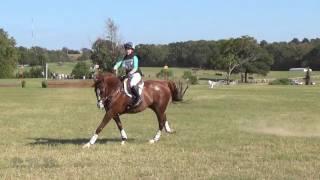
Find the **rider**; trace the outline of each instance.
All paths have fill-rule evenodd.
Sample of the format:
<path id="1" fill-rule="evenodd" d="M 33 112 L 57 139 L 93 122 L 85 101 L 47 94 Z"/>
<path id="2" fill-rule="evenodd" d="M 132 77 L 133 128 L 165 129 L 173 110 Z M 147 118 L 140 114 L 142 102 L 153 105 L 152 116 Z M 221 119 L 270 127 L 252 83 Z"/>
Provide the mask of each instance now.
<path id="1" fill-rule="evenodd" d="M 121 66 L 125 69 L 126 77 L 127 77 L 129 81 L 132 94 L 133 95 L 132 100 L 131 107 L 134 107 L 140 104 L 141 100 L 139 93 L 139 88 L 137 84 L 141 81 L 141 75 L 139 71 L 138 64 L 138 57 L 135 55 L 134 50 L 134 46 L 132 42 L 128 42 L 124 44 L 124 48 L 126 52 L 126 54 L 123 59 L 117 62 L 114 67 L 115 72 L 117 73 L 119 67 Z"/>

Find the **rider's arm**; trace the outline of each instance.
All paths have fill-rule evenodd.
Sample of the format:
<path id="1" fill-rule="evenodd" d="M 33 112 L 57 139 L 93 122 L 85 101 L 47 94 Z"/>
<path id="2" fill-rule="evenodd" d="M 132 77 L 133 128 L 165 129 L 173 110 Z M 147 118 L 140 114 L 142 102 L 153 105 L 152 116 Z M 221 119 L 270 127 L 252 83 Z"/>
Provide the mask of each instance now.
<path id="1" fill-rule="evenodd" d="M 118 61 L 114 66 L 113 69 L 116 70 L 119 68 L 122 63 L 122 61 Z"/>
<path id="2" fill-rule="evenodd" d="M 130 74 L 135 74 L 133 73 L 137 72 L 138 68 L 138 60 L 137 56 L 134 56 L 133 59 L 133 63 L 134 67 L 133 68 L 130 72 Z"/>

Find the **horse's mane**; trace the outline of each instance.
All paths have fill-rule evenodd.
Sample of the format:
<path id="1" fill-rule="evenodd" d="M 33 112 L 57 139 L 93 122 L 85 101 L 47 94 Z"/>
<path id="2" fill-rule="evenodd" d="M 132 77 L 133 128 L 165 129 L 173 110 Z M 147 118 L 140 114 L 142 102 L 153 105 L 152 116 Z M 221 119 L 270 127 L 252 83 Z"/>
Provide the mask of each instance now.
<path id="1" fill-rule="evenodd" d="M 99 73 L 95 76 L 94 81 L 93 87 L 96 87 L 96 85 L 103 82 L 104 83 L 112 84 L 113 85 L 117 85 L 120 81 L 118 77 L 114 74 L 109 72 L 103 72 Z"/>
<path id="2" fill-rule="evenodd" d="M 98 83 L 102 81 L 107 77 L 116 76 L 112 73 L 108 72 L 100 72 L 96 74 L 94 78 L 95 83 Z"/>

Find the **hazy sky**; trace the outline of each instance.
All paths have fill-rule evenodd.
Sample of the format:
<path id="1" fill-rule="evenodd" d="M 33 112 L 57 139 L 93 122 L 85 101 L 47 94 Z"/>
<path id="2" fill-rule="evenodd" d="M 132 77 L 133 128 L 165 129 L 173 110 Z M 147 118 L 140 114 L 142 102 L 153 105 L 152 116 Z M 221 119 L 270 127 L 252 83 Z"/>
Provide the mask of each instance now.
<path id="1" fill-rule="evenodd" d="M 196 40 L 216 40 L 247 35 L 253 36 L 259 40 L 276 41 L 288 41 L 295 37 L 301 39 L 305 37 L 310 38 L 320 37 L 320 0 L 191 0 L 130 0 L 115 1 L 107 0 L 53 0 L 49 1 L 43 0 L 3 0 L 0 4 L 0 27 L 16 39 L 18 45 L 29 47 L 33 45 L 37 45 L 50 49 L 59 49 L 64 46 L 69 48 L 78 49 L 85 47 L 90 48 L 96 38 L 105 36 L 105 23 L 108 17 L 112 18 L 120 28 L 120 33 L 124 41 L 132 41 L 136 44 L 141 43 L 151 43 L 160 44 L 179 41 Z"/>

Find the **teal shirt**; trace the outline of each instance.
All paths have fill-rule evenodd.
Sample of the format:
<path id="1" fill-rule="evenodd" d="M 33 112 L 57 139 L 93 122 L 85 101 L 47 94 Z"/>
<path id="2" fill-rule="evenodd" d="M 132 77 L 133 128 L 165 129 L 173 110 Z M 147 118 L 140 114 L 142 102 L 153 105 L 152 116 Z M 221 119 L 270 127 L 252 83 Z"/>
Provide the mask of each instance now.
<path id="1" fill-rule="evenodd" d="M 114 66 L 115 71 L 116 70 L 121 66 L 123 66 L 121 67 L 127 70 L 130 70 L 129 74 L 133 74 L 133 73 L 137 72 L 138 68 L 138 60 L 137 56 L 133 56 L 133 59 L 129 59 L 123 60 L 118 61 Z"/>

